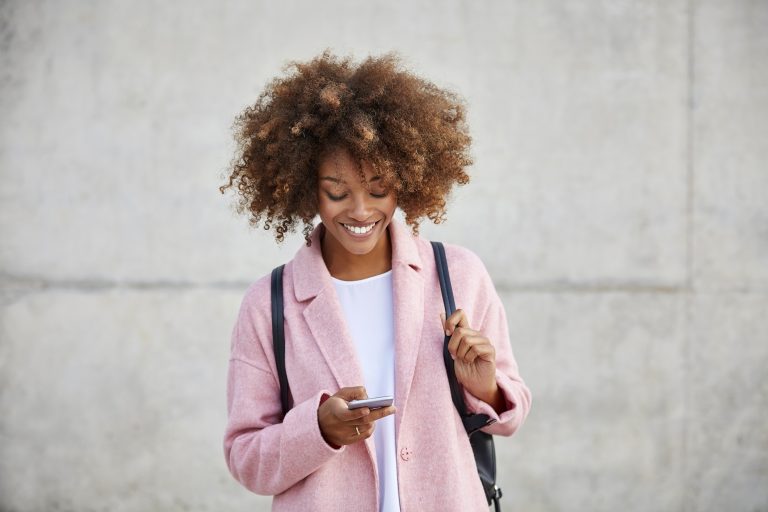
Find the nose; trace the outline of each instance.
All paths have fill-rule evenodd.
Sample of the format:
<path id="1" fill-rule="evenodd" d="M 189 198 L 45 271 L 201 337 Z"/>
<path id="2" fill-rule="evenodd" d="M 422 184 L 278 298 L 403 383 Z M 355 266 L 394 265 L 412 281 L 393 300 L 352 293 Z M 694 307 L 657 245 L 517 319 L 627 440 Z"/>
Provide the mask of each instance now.
<path id="1" fill-rule="evenodd" d="M 368 202 L 367 193 L 360 194 L 355 194 L 353 198 L 353 207 L 349 214 L 354 220 L 361 222 L 368 220 L 370 218 L 371 208 Z"/>

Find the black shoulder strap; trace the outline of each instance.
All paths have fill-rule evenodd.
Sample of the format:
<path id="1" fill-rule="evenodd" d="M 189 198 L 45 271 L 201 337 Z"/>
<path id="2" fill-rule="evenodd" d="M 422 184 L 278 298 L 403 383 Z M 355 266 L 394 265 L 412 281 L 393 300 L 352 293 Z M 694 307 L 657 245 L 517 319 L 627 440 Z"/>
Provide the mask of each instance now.
<path id="1" fill-rule="evenodd" d="M 493 422 L 486 414 L 468 414 L 459 385 L 455 376 L 454 363 L 447 348 L 450 337 L 445 335 L 444 346 L 444 360 L 453 402 L 459 413 L 465 429 L 468 435 L 475 459 L 477 469 L 485 494 L 488 505 L 493 504 L 496 512 L 500 512 L 500 500 L 502 493 L 496 484 L 496 462 L 493 436 L 479 430 Z M 432 241 L 432 245 L 443 299 L 447 317 L 456 310 L 448 269 L 447 260 L 443 243 Z"/>
<path id="2" fill-rule="evenodd" d="M 490 419 L 486 414 L 468 414 L 461 390 L 455 375 L 454 363 L 448 350 L 449 336 L 445 336 L 443 356 L 453 402 L 463 422 L 466 431 L 470 435 L 488 424 Z M 447 319 L 456 309 L 448 268 L 444 245 L 440 242 L 431 241 L 432 245 Z"/>
<path id="3" fill-rule="evenodd" d="M 444 247 L 442 243 L 433 241 L 431 244 L 433 249 L 444 306 L 446 313 L 446 318 L 452 314 L 456 309 L 450 278 L 448 271 Z M 455 375 L 453 360 L 448 350 L 449 336 L 445 336 L 444 345 L 443 356 L 449 383 L 452 399 L 457 410 L 462 418 L 467 415 L 466 407 L 461 390 Z"/>
<path id="4" fill-rule="evenodd" d="M 282 280 L 284 265 L 280 265 L 272 271 L 271 280 L 271 297 L 272 329 L 273 345 L 279 384 L 283 416 L 289 411 L 290 407 L 289 399 L 290 393 L 285 366 L 285 346 L 284 331 L 283 308 L 283 291 Z"/>

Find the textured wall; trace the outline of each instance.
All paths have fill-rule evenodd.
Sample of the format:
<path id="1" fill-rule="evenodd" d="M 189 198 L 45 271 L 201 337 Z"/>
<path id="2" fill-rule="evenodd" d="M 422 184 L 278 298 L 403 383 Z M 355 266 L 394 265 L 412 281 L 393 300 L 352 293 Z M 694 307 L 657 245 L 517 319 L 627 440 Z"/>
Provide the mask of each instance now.
<path id="1" fill-rule="evenodd" d="M 423 228 L 423 235 L 472 247 L 486 263 L 507 306 L 513 347 L 535 398 L 531 417 L 517 436 L 497 441 L 506 506 L 524 511 L 768 510 L 768 89 L 768 1 L 740 0 L 405 2 L 213 1 L 3 1 L 0 7 L 0 511 L 269 510 L 269 498 L 253 496 L 230 479 L 220 445 L 225 420 L 224 385 L 230 330 L 247 284 L 292 255 L 302 241 L 296 236 L 279 249 L 263 231 L 250 231 L 216 189 L 232 154 L 231 121 L 288 59 L 309 59 L 327 47 L 359 57 L 396 48 L 415 71 L 464 95 L 469 104 L 476 161 L 472 184 L 454 194 L 446 225 Z"/>

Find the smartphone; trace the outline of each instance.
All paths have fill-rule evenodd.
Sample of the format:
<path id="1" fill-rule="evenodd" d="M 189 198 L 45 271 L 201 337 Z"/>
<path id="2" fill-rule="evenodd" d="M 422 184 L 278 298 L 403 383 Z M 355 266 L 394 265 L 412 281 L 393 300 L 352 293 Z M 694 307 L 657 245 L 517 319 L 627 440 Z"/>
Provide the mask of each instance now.
<path id="1" fill-rule="evenodd" d="M 380 396 L 382 397 L 377 397 L 358 400 L 353 400 L 348 403 L 348 409 L 356 409 L 364 407 L 368 407 L 371 409 L 376 409 L 389 406 L 393 404 L 393 396 Z"/>

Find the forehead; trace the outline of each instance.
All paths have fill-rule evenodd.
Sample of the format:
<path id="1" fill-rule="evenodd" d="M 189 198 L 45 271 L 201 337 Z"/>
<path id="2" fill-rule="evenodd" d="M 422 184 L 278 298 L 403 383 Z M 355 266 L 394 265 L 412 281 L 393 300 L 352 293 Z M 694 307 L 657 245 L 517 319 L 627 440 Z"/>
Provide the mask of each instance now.
<path id="1" fill-rule="evenodd" d="M 355 160 L 348 150 L 344 149 L 334 149 L 321 157 L 318 168 L 318 176 L 322 179 L 324 178 L 336 182 L 348 182 L 352 181 L 359 182 L 361 167 L 367 180 L 371 180 L 375 174 L 373 169 L 369 162 Z"/>

